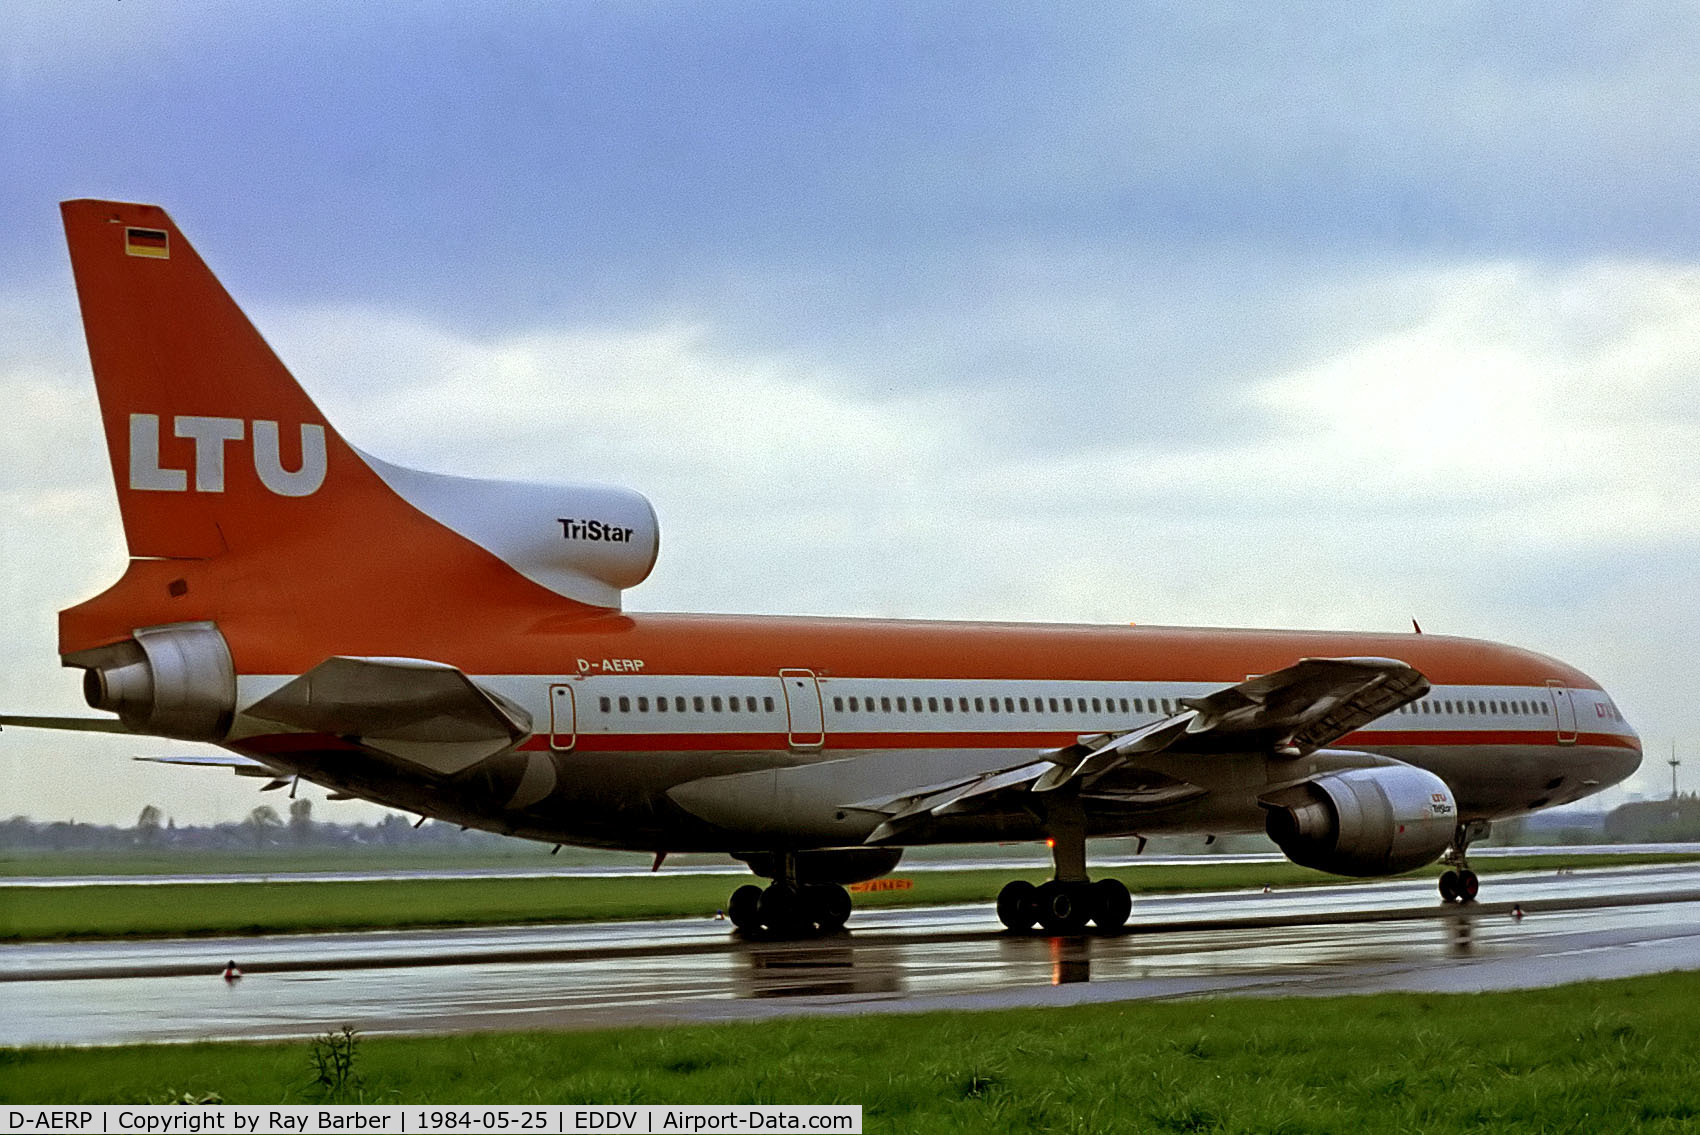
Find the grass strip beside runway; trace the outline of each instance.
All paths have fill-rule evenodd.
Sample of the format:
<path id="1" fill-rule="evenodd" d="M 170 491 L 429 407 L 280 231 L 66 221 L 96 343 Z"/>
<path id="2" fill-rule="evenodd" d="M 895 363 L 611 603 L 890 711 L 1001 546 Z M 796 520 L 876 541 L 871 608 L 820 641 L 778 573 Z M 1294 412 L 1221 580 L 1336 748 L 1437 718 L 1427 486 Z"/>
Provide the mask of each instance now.
<path id="1" fill-rule="evenodd" d="M 606 1031 L 360 1039 L 355 1067 L 360 1082 L 331 1099 L 379 1103 L 860 1103 L 866 1131 L 1064 1132 L 1153 1131 L 1274 1132 L 1549 1131 L 1692 1131 L 1700 1121 L 1700 1090 L 1692 1076 L 1693 1006 L 1700 1001 L 1700 974 L 1675 974 L 1512 993 L 1457 995 L 1392 994 L 1335 999 L 1231 999 L 986 1012 L 778 1020 L 752 1024 Z M 145 1046 L 86 1050 L 0 1050 L 0 1103 L 164 1102 L 213 1096 L 225 1103 L 318 1103 L 328 1098 L 313 1081 L 307 1041 L 286 1044 Z"/>
<path id="2" fill-rule="evenodd" d="M 663 874 L 645 878 L 569 876 L 543 879 L 397 880 L 351 882 L 287 882 L 139 886 L 111 885 L 65 888 L 0 887 L 0 941 L 90 938 L 209 936 L 343 930 L 685 918 L 711 919 L 740 881 L 737 877 Z M 1124 880 L 1138 894 L 1319 885 L 1340 880 L 1290 864 L 1203 863 L 1198 865 L 1137 866 L 1106 872 Z M 1015 877 L 1040 883 L 1049 873 L 1039 868 L 913 872 L 911 889 L 856 895 L 859 908 L 993 902 L 999 888 Z M 1483 873 L 1682 861 L 1693 857 L 1650 855 L 1479 860 L 1476 867 Z"/>

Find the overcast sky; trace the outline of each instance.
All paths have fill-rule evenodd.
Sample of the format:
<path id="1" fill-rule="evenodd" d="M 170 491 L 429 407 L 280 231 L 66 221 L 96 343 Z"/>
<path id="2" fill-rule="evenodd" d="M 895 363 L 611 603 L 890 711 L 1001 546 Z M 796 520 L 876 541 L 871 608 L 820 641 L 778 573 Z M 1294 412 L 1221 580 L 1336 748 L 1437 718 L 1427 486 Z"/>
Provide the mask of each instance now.
<path id="1" fill-rule="evenodd" d="M 1674 738 L 1687 791 L 1700 785 L 1700 714 L 1685 680 L 1700 647 L 1700 8 L 1693 3 L 1420 4 L 1385 12 L 1306 4 L 177 4 L 13 2 L 0 58 L 0 703 L 8 712 L 82 712 L 77 675 L 56 665 L 54 612 L 99 591 L 123 570 L 122 544 L 55 202 L 90 195 L 163 204 L 345 435 L 379 457 L 448 473 L 612 481 L 648 494 L 663 521 L 662 558 L 629 609 L 1277 626 L 1436 631 L 1504 640 L 1560 656 L 1599 678 L 1643 734 L 1650 760 L 1631 788 L 1667 793 Z M 0 739 L 0 813 L 129 822 L 150 802 L 185 822 L 238 817 L 264 799 L 227 774 L 135 765 L 125 757 L 195 746 L 7 731 Z"/>

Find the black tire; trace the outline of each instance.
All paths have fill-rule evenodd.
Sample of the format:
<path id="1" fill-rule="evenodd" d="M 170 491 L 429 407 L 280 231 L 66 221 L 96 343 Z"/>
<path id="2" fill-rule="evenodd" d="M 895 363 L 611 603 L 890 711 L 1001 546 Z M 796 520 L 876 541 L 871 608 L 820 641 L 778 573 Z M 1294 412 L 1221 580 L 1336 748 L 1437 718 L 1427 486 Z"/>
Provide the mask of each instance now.
<path id="1" fill-rule="evenodd" d="M 762 889 L 752 884 L 747 884 L 736 889 L 728 900 L 727 917 L 739 931 L 752 931 L 761 928 L 760 907 Z"/>
<path id="2" fill-rule="evenodd" d="M 762 891 L 758 909 L 761 924 L 768 931 L 776 935 L 793 936 L 813 930 L 813 923 L 798 892 L 791 887 L 781 883 L 774 883 Z"/>
<path id="3" fill-rule="evenodd" d="M 1458 901 L 1462 903 L 1470 903 L 1475 901 L 1479 892 L 1480 884 L 1476 873 L 1468 869 L 1463 869 L 1458 874 Z"/>
<path id="4" fill-rule="evenodd" d="M 1439 892 L 1444 902 L 1451 903 L 1459 901 L 1460 895 L 1460 880 L 1458 872 L 1449 869 L 1440 876 L 1438 883 Z"/>
<path id="5" fill-rule="evenodd" d="M 1124 928 L 1131 913 L 1132 897 L 1127 887 L 1117 879 L 1105 878 L 1091 884 L 1092 921 L 1101 929 L 1110 932 Z"/>
<path id="6" fill-rule="evenodd" d="M 848 891 L 836 884 L 815 884 L 804 887 L 803 898 L 813 923 L 823 932 L 832 933 L 843 929 L 852 911 L 852 902 Z"/>
<path id="7" fill-rule="evenodd" d="M 1034 885 L 1023 880 L 1016 880 L 1007 884 L 1001 889 L 997 901 L 997 913 L 1000 920 L 1007 929 L 1019 933 L 1031 931 L 1037 918 L 1036 889 Z"/>
<path id="8" fill-rule="evenodd" d="M 1085 928 L 1091 916 L 1089 887 L 1076 884 L 1066 884 L 1054 880 L 1039 886 L 1036 896 L 1037 919 L 1041 927 L 1054 934 L 1078 934 Z"/>

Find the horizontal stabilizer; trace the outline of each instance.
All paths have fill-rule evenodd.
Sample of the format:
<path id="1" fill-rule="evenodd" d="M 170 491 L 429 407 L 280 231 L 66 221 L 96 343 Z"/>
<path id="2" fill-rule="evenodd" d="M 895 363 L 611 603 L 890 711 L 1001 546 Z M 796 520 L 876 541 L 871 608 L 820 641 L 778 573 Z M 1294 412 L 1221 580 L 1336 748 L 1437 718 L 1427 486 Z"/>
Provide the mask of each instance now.
<path id="1" fill-rule="evenodd" d="M 16 715 L 0 715 L 0 727 L 9 726 L 23 728 L 106 733 L 133 735 L 134 731 L 118 719 Z"/>
<path id="2" fill-rule="evenodd" d="M 215 768 L 228 768 L 238 776 L 261 777 L 277 777 L 279 772 L 257 760 L 240 755 L 227 753 L 211 755 L 153 756 L 139 756 L 132 759 L 141 762 Z"/>

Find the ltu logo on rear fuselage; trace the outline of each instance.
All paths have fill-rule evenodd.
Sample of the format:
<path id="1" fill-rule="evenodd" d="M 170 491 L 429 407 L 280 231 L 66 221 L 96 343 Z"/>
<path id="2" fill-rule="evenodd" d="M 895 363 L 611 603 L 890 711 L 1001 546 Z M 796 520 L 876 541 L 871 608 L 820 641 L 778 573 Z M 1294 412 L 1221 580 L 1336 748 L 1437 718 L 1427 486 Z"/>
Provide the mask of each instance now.
<path id="1" fill-rule="evenodd" d="M 255 472 L 264 487 L 277 495 L 296 498 L 314 493 L 323 485 L 327 470 L 325 427 L 316 423 L 300 425 L 301 465 L 294 471 L 283 468 L 277 421 L 253 420 L 251 452 Z M 173 436 L 194 441 L 193 491 L 215 493 L 224 491 L 226 445 L 247 440 L 249 433 L 244 419 L 200 416 L 176 416 L 173 420 Z M 163 467 L 160 458 L 160 416 L 135 412 L 129 418 L 129 489 L 144 491 L 184 492 L 190 489 L 190 470 Z"/>

